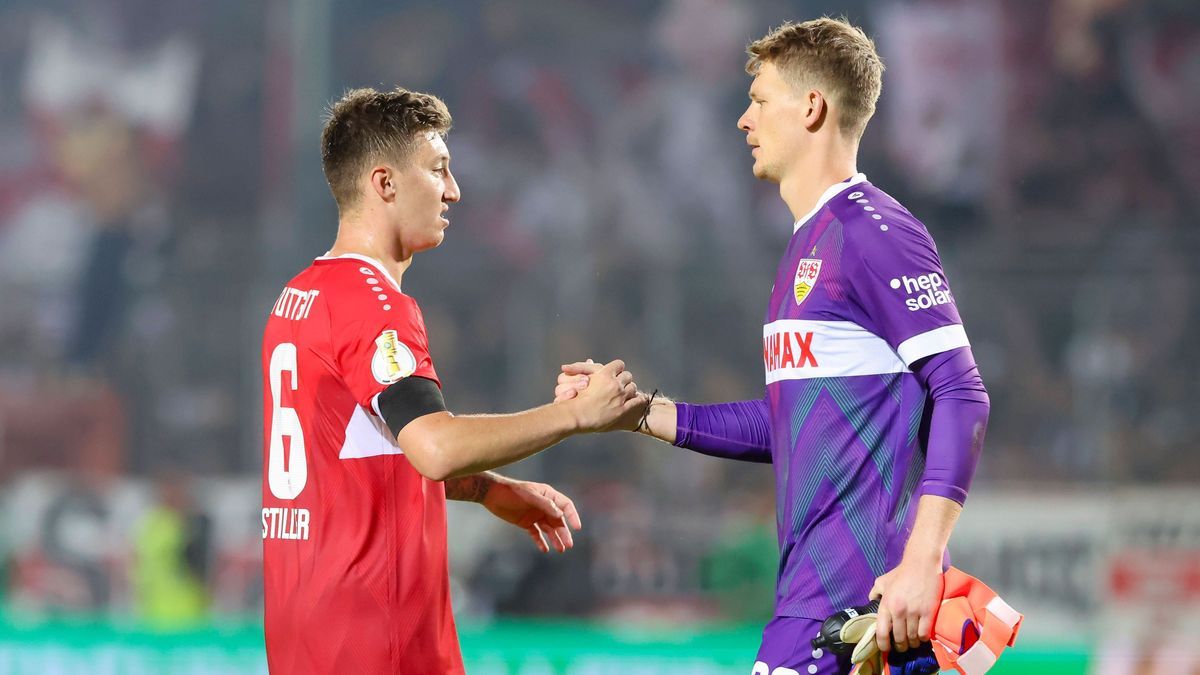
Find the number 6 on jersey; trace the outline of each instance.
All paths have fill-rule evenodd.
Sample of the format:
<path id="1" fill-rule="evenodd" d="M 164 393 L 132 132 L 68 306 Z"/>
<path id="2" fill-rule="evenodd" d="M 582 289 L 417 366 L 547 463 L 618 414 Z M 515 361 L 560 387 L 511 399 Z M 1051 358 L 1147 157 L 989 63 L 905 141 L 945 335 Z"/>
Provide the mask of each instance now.
<path id="1" fill-rule="evenodd" d="M 279 343 L 272 352 L 270 363 L 270 382 L 272 397 L 272 417 L 268 464 L 268 484 L 272 494 L 279 499 L 295 499 L 307 483 L 307 468 L 304 438 L 299 417 L 294 408 L 282 406 L 281 401 L 283 372 L 291 373 L 290 388 L 294 391 L 298 389 L 297 350 L 293 343 Z M 291 440 L 286 466 L 284 462 L 284 440 L 285 435 Z"/>

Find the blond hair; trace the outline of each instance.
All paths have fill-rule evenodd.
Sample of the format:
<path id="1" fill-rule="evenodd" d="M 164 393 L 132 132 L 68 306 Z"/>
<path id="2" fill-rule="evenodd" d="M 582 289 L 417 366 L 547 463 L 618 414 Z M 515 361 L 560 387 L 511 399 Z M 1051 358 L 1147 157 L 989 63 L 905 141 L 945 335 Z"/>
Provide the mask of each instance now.
<path id="1" fill-rule="evenodd" d="M 860 137 L 874 112 L 881 90 L 884 65 L 876 50 L 874 43 L 863 30 L 845 20 L 825 17 L 800 23 L 787 22 L 747 46 L 746 72 L 756 76 L 764 63 L 773 63 L 786 81 L 798 89 L 815 88 L 821 90 L 838 113 L 841 131 L 856 139 Z"/>
<path id="2" fill-rule="evenodd" d="M 402 164 L 406 162 L 422 133 L 432 131 L 444 136 L 452 126 L 452 118 L 444 102 L 434 95 L 398 88 L 384 92 L 369 88 L 349 90 L 330 108 L 321 136 L 322 167 L 332 193 L 340 208 L 353 207 L 359 196 L 358 182 L 363 172 L 376 162 L 389 161 Z"/>

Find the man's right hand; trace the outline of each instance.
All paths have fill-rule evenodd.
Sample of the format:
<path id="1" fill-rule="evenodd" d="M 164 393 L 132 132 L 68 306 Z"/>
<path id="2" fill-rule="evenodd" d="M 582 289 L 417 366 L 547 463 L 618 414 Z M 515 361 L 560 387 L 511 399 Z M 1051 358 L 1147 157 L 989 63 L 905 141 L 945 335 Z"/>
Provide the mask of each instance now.
<path id="1" fill-rule="evenodd" d="M 614 418 L 609 418 L 600 428 L 587 428 L 588 431 L 624 430 L 633 432 L 645 411 L 648 395 L 639 392 L 630 372 L 625 370 L 623 362 L 616 360 L 603 366 L 589 359 L 586 361 L 563 365 L 555 391 L 555 402 L 577 401 L 586 397 L 595 387 L 596 378 L 607 379 L 605 371 L 618 363 L 617 380 L 622 385 L 623 393 L 627 398 L 620 413 Z"/>

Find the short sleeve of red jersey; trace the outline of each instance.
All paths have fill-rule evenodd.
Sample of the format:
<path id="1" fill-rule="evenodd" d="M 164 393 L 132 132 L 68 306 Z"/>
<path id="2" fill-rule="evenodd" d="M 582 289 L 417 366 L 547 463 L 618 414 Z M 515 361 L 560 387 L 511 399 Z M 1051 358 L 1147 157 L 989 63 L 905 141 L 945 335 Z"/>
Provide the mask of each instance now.
<path id="1" fill-rule="evenodd" d="M 346 385 L 359 404 L 371 411 L 374 397 L 393 384 L 406 377 L 417 376 L 433 380 L 441 386 L 430 356 L 427 336 L 421 311 L 413 299 L 390 290 L 382 301 L 373 293 L 362 293 L 360 298 L 354 296 L 337 299 L 346 301 L 331 314 L 331 340 L 334 359 Z"/>
<path id="2" fill-rule="evenodd" d="M 955 301 L 932 238 L 922 224 L 914 219 L 904 220 L 897 218 L 885 228 L 869 221 L 847 236 L 849 276 L 858 303 L 874 328 L 899 355 L 907 366 L 930 355 L 969 345 Z"/>

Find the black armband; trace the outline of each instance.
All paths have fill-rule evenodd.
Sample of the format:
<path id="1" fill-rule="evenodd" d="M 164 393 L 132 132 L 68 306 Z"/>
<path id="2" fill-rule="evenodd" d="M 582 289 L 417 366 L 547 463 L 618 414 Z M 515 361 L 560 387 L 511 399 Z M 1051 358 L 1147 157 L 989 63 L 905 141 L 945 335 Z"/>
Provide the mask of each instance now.
<path id="1" fill-rule="evenodd" d="M 427 378 L 416 376 L 411 376 L 394 383 L 378 395 L 377 402 L 378 411 L 393 435 L 397 435 L 408 423 L 419 417 L 436 412 L 447 411 L 442 393 L 436 382 Z"/>

